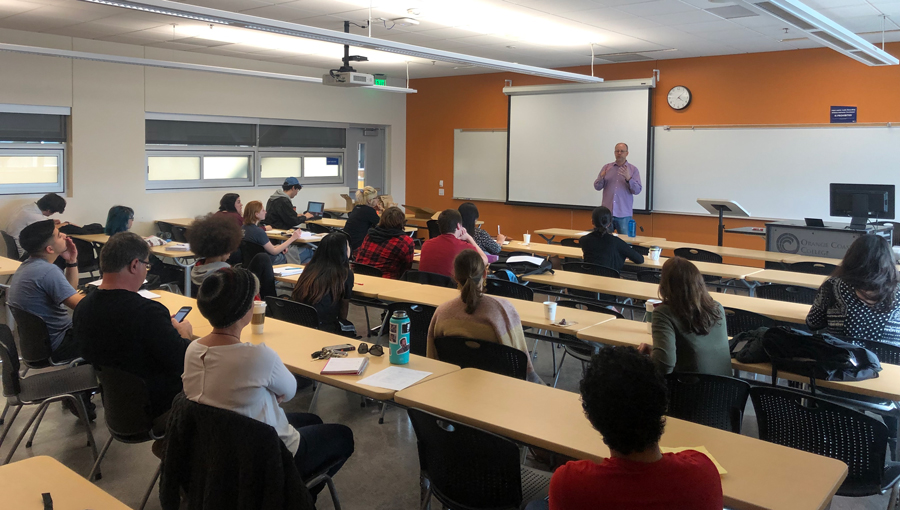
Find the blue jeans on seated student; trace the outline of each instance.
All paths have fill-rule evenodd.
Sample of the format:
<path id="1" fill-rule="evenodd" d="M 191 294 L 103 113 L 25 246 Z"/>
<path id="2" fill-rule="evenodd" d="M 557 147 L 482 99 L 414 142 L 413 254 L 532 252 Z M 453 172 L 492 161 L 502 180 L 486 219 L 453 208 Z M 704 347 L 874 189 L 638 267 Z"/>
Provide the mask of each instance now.
<path id="1" fill-rule="evenodd" d="M 534 500 L 528 503 L 524 510 L 549 510 L 549 503 L 548 499 L 541 499 L 539 500 Z"/>
<path id="2" fill-rule="evenodd" d="M 612 226 L 616 232 L 620 235 L 627 236 L 628 232 L 628 224 L 632 217 L 631 215 L 626 217 L 613 217 L 613 222 Z"/>

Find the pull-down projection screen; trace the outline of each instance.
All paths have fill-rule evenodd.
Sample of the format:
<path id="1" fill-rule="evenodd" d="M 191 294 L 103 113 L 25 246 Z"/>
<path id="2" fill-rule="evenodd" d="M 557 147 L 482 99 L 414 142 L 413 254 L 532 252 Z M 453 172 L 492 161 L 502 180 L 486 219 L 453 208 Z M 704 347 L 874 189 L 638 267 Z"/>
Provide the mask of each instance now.
<path id="1" fill-rule="evenodd" d="M 634 197 L 634 211 L 647 210 L 650 179 L 650 107 L 649 88 L 622 90 L 604 90 L 526 95 L 509 95 L 507 203 L 569 207 L 595 207 L 601 204 L 603 192 L 594 190 L 593 184 L 604 164 L 614 162 L 614 146 L 621 141 L 629 146 L 628 161 L 639 169 L 643 190 Z"/>

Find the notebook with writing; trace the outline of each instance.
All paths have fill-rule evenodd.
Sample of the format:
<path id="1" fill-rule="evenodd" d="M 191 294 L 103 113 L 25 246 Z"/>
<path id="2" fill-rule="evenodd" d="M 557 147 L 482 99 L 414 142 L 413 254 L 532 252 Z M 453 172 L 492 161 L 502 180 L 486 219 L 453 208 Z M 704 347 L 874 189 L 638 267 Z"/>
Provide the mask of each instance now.
<path id="1" fill-rule="evenodd" d="M 368 357 L 358 357 L 354 358 L 330 358 L 326 364 L 322 369 L 320 374 L 325 375 L 361 375 L 365 370 L 369 361 Z"/>

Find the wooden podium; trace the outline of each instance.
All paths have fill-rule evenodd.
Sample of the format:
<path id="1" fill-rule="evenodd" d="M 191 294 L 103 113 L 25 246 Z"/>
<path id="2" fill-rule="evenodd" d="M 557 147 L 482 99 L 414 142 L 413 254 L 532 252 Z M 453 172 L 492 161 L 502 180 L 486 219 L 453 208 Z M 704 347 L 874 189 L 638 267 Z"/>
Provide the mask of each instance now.
<path id="1" fill-rule="evenodd" d="M 427 220 L 433 218 L 431 217 L 438 212 L 430 208 L 411 206 L 412 205 L 401 204 L 408 211 L 414 213 L 414 218 Z"/>

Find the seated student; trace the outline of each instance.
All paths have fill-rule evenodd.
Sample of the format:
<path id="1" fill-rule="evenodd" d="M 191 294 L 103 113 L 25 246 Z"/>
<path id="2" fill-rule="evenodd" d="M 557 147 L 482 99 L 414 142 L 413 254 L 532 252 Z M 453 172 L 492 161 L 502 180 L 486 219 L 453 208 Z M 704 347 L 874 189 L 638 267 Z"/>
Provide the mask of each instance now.
<path id="1" fill-rule="evenodd" d="M 66 309 L 75 309 L 84 296 L 75 292 L 78 285 L 77 250 L 73 241 L 58 230 L 53 220 L 46 219 L 26 226 L 21 232 L 19 240 L 30 257 L 18 267 L 11 280 L 8 300 L 9 304 L 44 319 L 49 333 L 52 351 L 52 360 L 57 363 L 77 358 L 82 354 L 72 332 L 72 321 Z M 52 262 L 61 256 L 66 265 L 65 274 Z"/>
<path id="2" fill-rule="evenodd" d="M 433 339 L 448 336 L 465 337 L 502 344 L 523 351 L 527 357 L 527 380 L 543 384 L 542 380 L 534 370 L 525 340 L 524 333 L 518 313 L 509 301 L 492 297 L 484 294 L 484 281 L 487 277 L 487 267 L 479 254 L 471 250 L 464 250 L 456 256 L 454 263 L 454 276 L 460 291 L 460 297 L 444 303 L 437 308 L 430 324 L 427 336 L 427 357 L 438 359 Z"/>
<path id="3" fill-rule="evenodd" d="M 466 231 L 470 233 L 475 240 L 477 245 L 486 253 L 490 254 L 497 255 L 501 252 L 503 243 L 507 237 L 503 235 L 498 235 L 496 241 L 492 238 L 488 232 L 476 226 L 476 221 L 479 217 L 479 212 L 475 204 L 467 202 L 460 205 L 458 209 L 462 219 L 462 225 Z"/>
<path id="4" fill-rule="evenodd" d="M 293 232 L 289 238 L 278 245 L 274 245 L 266 234 L 264 229 L 259 223 L 267 217 L 267 212 L 259 201 L 252 201 L 244 207 L 243 226 L 243 240 L 263 247 L 270 257 L 273 265 L 289 263 L 294 264 L 306 264 L 312 257 L 312 250 L 306 246 L 297 246 L 292 243 L 300 237 L 302 232 L 298 229 Z"/>
<path id="5" fill-rule="evenodd" d="M 348 219 L 343 230 L 349 235 L 350 241 L 351 251 L 355 252 L 362 243 L 369 230 L 379 224 L 379 217 L 378 212 L 381 206 L 381 202 L 376 189 L 370 186 L 364 188 L 356 192 L 356 204 L 353 209 L 348 215 Z"/>
<path id="6" fill-rule="evenodd" d="M 112 236 L 101 250 L 100 264 L 104 279 L 98 289 L 85 296 L 75 311 L 73 319 L 75 340 L 80 345 L 83 357 L 95 366 L 107 366 L 126 371 L 143 379 L 146 383 L 150 399 L 150 412 L 159 424 L 164 424 L 163 415 L 170 409 L 173 398 L 182 390 L 181 377 L 184 367 L 184 354 L 192 336 L 192 327 L 189 321 L 176 322 L 170 315 L 167 308 L 158 302 L 141 296 L 138 292 L 148 272 L 149 246 L 140 236 L 129 232 L 121 232 Z"/>
<path id="7" fill-rule="evenodd" d="M 272 194 L 268 200 L 266 207 L 269 213 L 265 223 L 277 229 L 286 230 L 297 228 L 308 220 L 315 216 L 307 212 L 301 215 L 298 215 L 292 201 L 303 187 L 297 178 L 293 177 L 287 177 L 284 182 L 281 189 Z M 246 218 L 246 211 L 243 216 Z"/>
<path id="8" fill-rule="evenodd" d="M 270 425 L 274 428 L 292 455 L 301 477 L 306 479 L 333 464 L 327 473 L 332 477 L 353 453 L 354 445 L 352 430 L 342 424 L 324 424 L 317 415 L 305 413 L 287 413 L 278 405 L 295 397 L 297 384 L 294 377 L 274 351 L 263 343 L 241 342 L 241 333 L 251 321 L 253 301 L 258 292 L 258 283 L 252 273 L 239 268 L 226 268 L 215 272 L 205 279 L 198 294 L 197 304 L 200 312 L 213 327 L 212 332 L 190 344 L 185 354 L 183 384 L 186 397 L 194 402 L 232 411 Z M 323 489 L 323 484 L 311 489 L 313 496 Z"/>
<path id="9" fill-rule="evenodd" d="M 336 232 L 327 235 L 323 238 L 309 263 L 305 267 L 296 283 L 291 296 L 292 300 L 316 307 L 321 330 L 341 334 L 340 321 L 346 321 L 354 284 L 354 276 L 349 264 L 350 251 L 348 237 L 343 232 Z"/>
<path id="10" fill-rule="evenodd" d="M 414 241 L 404 230 L 406 219 L 404 212 L 397 207 L 390 207 L 382 213 L 378 226 L 369 229 L 368 233 L 356 253 L 356 262 L 372 266 L 382 270 L 384 278 L 399 279 L 403 273 L 411 268 L 414 259 L 415 247 Z"/>
<path id="11" fill-rule="evenodd" d="M 441 235 L 426 241 L 423 245 L 420 256 L 419 270 L 453 277 L 454 261 L 457 255 L 464 250 L 473 249 L 479 254 L 484 264 L 488 265 L 488 259 L 472 237 L 461 224 L 461 217 L 458 211 L 452 209 L 448 209 L 441 212 L 438 218 L 438 225 Z"/>
<path id="12" fill-rule="evenodd" d="M 29 203 L 21 207 L 15 212 L 11 216 L 5 230 L 16 242 L 18 252 L 20 255 L 28 251 L 23 249 L 19 239 L 21 231 L 27 226 L 36 222 L 43 221 L 54 214 L 58 213 L 60 214 L 64 213 L 66 206 L 66 200 L 55 193 L 49 193 L 41 197 L 36 203 Z M 63 226 L 59 220 L 53 220 L 57 226 Z"/>
<path id="13" fill-rule="evenodd" d="M 111 236 L 117 233 L 131 230 L 134 220 L 134 210 L 126 206 L 117 205 L 110 208 L 104 228 L 104 234 Z M 157 236 L 148 236 L 143 239 L 151 246 L 161 246 L 166 242 Z M 156 260 L 152 255 L 151 261 L 155 265 L 160 264 Z"/>
<path id="14" fill-rule="evenodd" d="M 825 329 L 829 333 L 842 336 L 879 341 L 900 346 L 900 284 L 892 250 L 883 238 L 873 235 L 863 235 L 854 240 L 837 269 L 820 287 L 806 319 L 809 328 L 815 330 Z"/>
<path id="15" fill-rule="evenodd" d="M 673 372 L 695 372 L 726 376 L 733 376 L 728 338 L 723 307 L 709 295 L 702 275 L 693 263 L 681 257 L 674 257 L 666 261 L 662 269 L 659 294 L 663 302 L 654 308 L 652 320 L 652 335 L 653 345 L 642 344 L 639 349 L 642 353 L 650 355 L 659 372 L 664 375 Z"/>
<path id="16" fill-rule="evenodd" d="M 594 228 L 590 233 L 580 238 L 579 243 L 583 253 L 584 262 L 596 264 L 619 271 L 623 268 L 626 258 L 637 264 L 642 264 L 644 260 L 643 256 L 630 247 L 626 242 L 612 234 L 613 215 L 608 208 L 601 206 L 593 210 L 592 221 Z"/>
<path id="17" fill-rule="evenodd" d="M 236 222 L 237 226 L 240 227 L 243 225 L 243 208 L 240 197 L 237 193 L 227 193 L 221 198 L 218 211 L 214 214 L 232 218 L 232 221 Z"/>
<path id="18" fill-rule="evenodd" d="M 601 435 L 610 452 L 610 457 L 598 464 L 591 460 L 571 461 L 556 470 L 551 480 L 549 496 L 550 507 L 556 510 L 585 510 L 634 508 L 667 510 L 671 509 L 720 510 L 724 507 L 720 476 L 714 464 L 703 454 L 692 450 L 661 454 L 658 443 L 664 430 L 667 404 L 667 391 L 665 382 L 650 360 L 630 347 L 604 347 L 593 358 L 585 372 L 580 385 L 582 405 L 589 421 Z"/>

